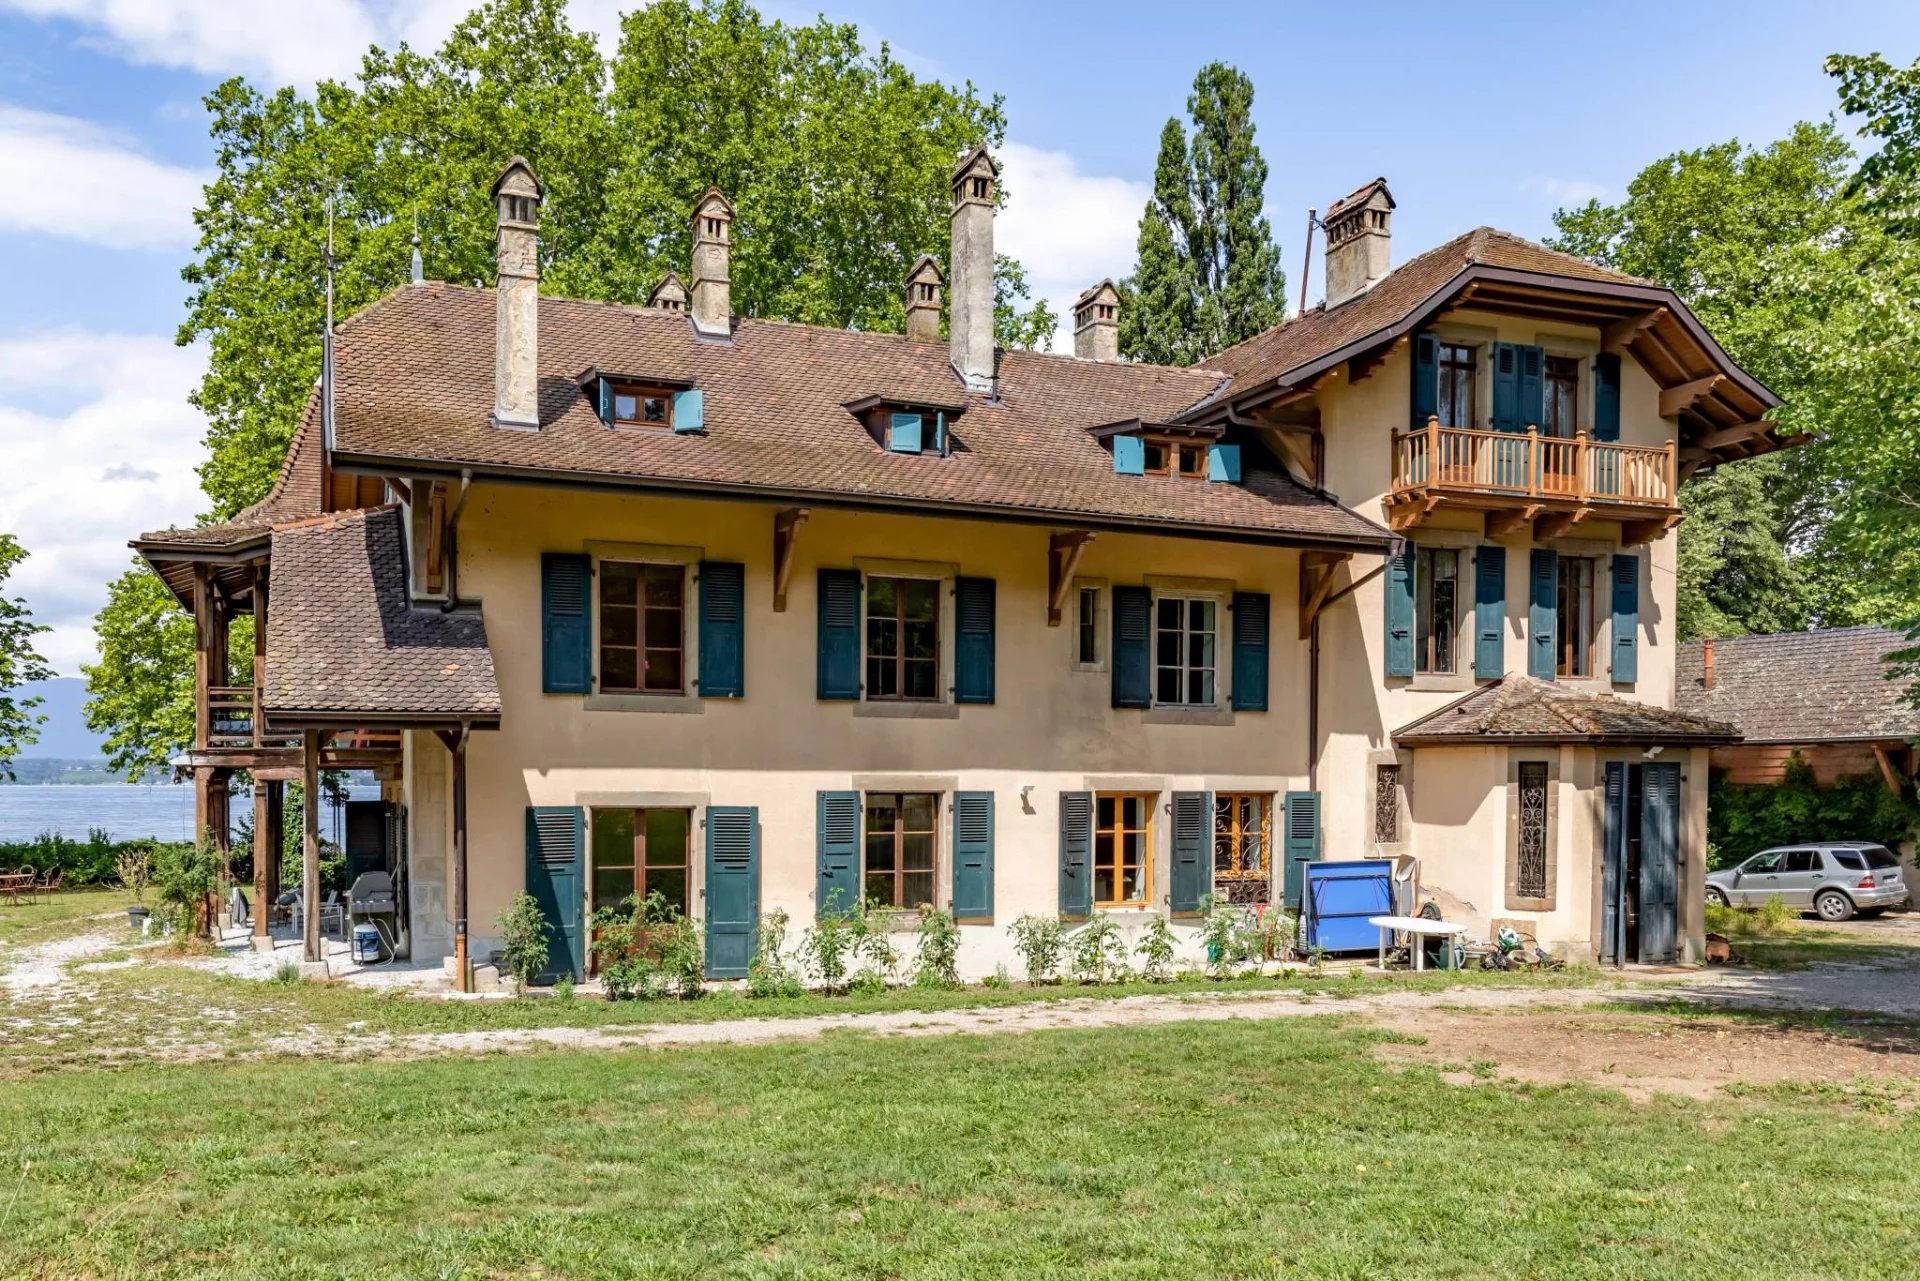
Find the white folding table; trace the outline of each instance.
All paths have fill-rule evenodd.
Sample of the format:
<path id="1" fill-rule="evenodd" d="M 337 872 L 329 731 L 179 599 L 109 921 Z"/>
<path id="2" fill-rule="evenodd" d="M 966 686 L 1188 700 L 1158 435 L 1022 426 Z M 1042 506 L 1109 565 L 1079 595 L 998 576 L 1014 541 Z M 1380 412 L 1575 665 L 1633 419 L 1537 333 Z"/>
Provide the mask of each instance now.
<path id="1" fill-rule="evenodd" d="M 1368 923 L 1379 929 L 1379 964 L 1384 970 L 1391 934 L 1397 931 L 1423 937 L 1443 937 L 1449 939 L 1465 933 L 1467 927 L 1461 924 L 1413 916 L 1378 916 L 1368 918 Z M 1425 948 L 1416 943 L 1409 949 L 1413 954 L 1413 969 L 1423 972 Z"/>

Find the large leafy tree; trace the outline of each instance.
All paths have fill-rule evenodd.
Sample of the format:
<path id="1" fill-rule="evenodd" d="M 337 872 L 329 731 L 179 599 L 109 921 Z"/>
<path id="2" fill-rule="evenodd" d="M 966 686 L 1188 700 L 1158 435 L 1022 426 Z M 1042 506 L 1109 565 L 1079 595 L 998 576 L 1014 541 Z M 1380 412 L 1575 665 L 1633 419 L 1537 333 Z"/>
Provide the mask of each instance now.
<path id="1" fill-rule="evenodd" d="M 52 678 L 54 673 L 35 648 L 34 637 L 48 629 L 34 621 L 23 599 L 0 594 L 0 778 L 12 778 L 10 765 L 20 751 L 37 740 L 39 725 L 46 719 L 36 711 L 42 700 L 23 691 L 25 686 Z M 0 589 L 28 554 L 13 535 L 0 532 Z"/>
<path id="2" fill-rule="evenodd" d="M 868 51 L 851 25 L 770 23 L 742 0 L 663 0 L 627 15 L 611 58 L 567 22 L 565 0 L 489 0 L 461 22 L 437 52 L 371 49 L 352 83 L 323 82 L 311 97 L 228 80 L 207 97 L 218 170 L 196 215 L 201 241 L 185 276 L 193 291 L 179 339 L 209 343 L 210 368 L 194 399 L 210 421 L 202 479 L 214 518 L 225 518 L 267 493 L 320 367 L 329 199 L 334 207 L 337 313 L 344 318 L 406 280 L 415 234 L 431 277 L 490 285 L 494 269 L 494 213 L 487 190 L 507 156 L 527 155 L 547 190 L 542 217 L 543 287 L 572 296 L 639 302 L 668 270 L 688 270 L 690 208 L 706 185 L 720 185 L 741 209 L 733 266 L 733 306 L 743 314 L 880 330 L 903 327 L 903 278 L 920 253 L 947 253 L 950 167 L 969 144 L 1004 140 L 1000 99 L 913 76 L 882 47 Z M 184 621 L 149 574 L 123 575 L 97 622 L 103 660 L 89 672 L 93 717 L 124 769 L 162 759 L 181 743 Z M 1020 264 L 1003 258 L 995 286 L 1002 343 L 1035 347 L 1049 340 L 1056 321 L 1042 303 L 1030 306 Z"/>
<path id="3" fill-rule="evenodd" d="M 1248 76 L 1217 61 L 1200 70 L 1187 104 L 1192 134 L 1174 117 L 1163 127 L 1152 195 L 1140 220 L 1137 269 L 1126 283 L 1119 342 L 1125 355 L 1157 363 L 1188 365 L 1277 324 L 1284 316 L 1285 277 L 1264 206 L 1268 167 L 1256 143 L 1251 115 L 1254 89 Z"/>

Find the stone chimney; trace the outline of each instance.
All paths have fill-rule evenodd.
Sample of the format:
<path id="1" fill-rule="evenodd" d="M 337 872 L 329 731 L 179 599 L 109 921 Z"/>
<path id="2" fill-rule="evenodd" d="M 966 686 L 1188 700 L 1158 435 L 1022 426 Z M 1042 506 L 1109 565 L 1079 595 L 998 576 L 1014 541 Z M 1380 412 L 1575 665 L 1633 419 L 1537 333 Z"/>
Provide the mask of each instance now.
<path id="1" fill-rule="evenodd" d="M 694 328 L 701 334 L 723 337 L 731 336 L 730 265 L 731 227 L 735 209 L 718 189 L 710 187 L 696 205 L 692 217 L 692 265 L 691 312 Z"/>
<path id="2" fill-rule="evenodd" d="M 922 255 L 906 279 L 905 313 L 907 338 L 912 342 L 938 342 L 942 302 L 941 295 L 944 277 L 936 260 L 930 255 Z"/>
<path id="3" fill-rule="evenodd" d="M 538 213 L 544 190 L 525 159 L 516 155 L 504 168 L 491 188 L 497 212 L 496 404 L 492 422 L 499 428 L 538 430 Z"/>
<path id="4" fill-rule="evenodd" d="M 995 368 L 993 229 L 998 168 L 983 142 L 970 150 L 953 170 L 950 267 L 952 296 L 949 324 L 952 364 L 969 390 L 992 391 Z"/>
<path id="5" fill-rule="evenodd" d="M 688 293 L 677 273 L 669 272 L 650 294 L 648 300 L 648 306 L 654 309 L 684 313 L 687 309 Z"/>
<path id="6" fill-rule="evenodd" d="M 1390 272 L 1390 220 L 1395 204 L 1384 178 L 1377 178 L 1329 207 L 1322 222 L 1326 237 L 1325 263 L 1326 305 L 1329 309 L 1368 290 Z"/>
<path id="7" fill-rule="evenodd" d="M 1074 331 L 1074 354 L 1079 358 L 1104 361 L 1119 360 L 1118 327 L 1120 296 L 1111 279 L 1105 279 L 1079 296 L 1073 307 Z"/>
<path id="8" fill-rule="evenodd" d="M 1706 637 L 1703 642 L 1702 667 L 1702 687 L 1709 690 L 1714 689 L 1716 682 L 1715 657 L 1715 642 L 1713 637 Z"/>

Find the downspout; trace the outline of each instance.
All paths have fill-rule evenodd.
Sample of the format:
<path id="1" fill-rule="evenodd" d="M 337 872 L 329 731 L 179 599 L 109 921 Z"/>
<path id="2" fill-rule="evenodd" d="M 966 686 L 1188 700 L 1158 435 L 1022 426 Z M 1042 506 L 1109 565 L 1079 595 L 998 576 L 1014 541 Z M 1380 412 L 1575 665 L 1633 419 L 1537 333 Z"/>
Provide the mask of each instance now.
<path id="1" fill-rule="evenodd" d="M 457 522 L 469 494 L 472 478 L 472 468 L 463 468 L 461 472 L 459 494 L 447 517 L 447 596 L 442 605 L 442 612 L 449 612 L 455 607 L 458 597 L 457 575 L 459 562 L 457 536 Z"/>

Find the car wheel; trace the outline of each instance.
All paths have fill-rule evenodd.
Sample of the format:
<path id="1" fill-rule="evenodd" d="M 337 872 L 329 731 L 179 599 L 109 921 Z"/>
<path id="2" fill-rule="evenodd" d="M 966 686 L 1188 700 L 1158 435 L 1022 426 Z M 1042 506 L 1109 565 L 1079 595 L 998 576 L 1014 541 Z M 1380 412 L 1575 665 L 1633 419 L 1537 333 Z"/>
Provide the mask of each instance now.
<path id="1" fill-rule="evenodd" d="M 1708 905 L 1719 907 L 1729 907 L 1729 900 L 1725 892 L 1716 886 L 1707 886 L 1705 900 Z"/>
<path id="2" fill-rule="evenodd" d="M 1817 895 L 1814 902 L 1815 911 L 1821 919 L 1830 922 L 1841 922 L 1850 918 L 1854 913 L 1853 903 L 1845 894 L 1835 890 L 1826 890 Z"/>

